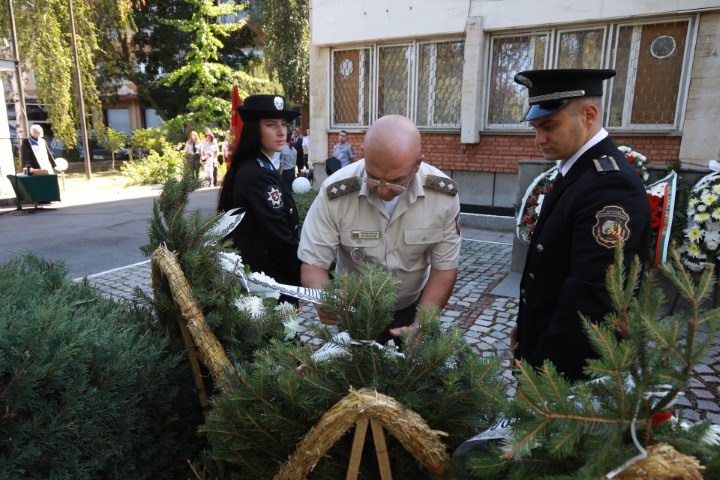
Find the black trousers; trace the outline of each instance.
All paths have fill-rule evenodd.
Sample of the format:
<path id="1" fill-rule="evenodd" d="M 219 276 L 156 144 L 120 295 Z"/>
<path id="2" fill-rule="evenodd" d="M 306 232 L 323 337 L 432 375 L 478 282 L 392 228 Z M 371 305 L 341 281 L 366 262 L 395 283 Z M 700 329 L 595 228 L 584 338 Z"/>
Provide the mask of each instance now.
<path id="1" fill-rule="evenodd" d="M 415 319 L 418 302 L 416 301 L 408 307 L 395 311 L 393 320 L 389 326 L 378 337 L 376 341 L 381 344 L 386 344 L 390 339 L 394 339 L 396 345 L 401 346 L 401 342 L 400 337 L 394 337 L 390 335 L 389 330 L 395 328 L 411 325 Z"/>

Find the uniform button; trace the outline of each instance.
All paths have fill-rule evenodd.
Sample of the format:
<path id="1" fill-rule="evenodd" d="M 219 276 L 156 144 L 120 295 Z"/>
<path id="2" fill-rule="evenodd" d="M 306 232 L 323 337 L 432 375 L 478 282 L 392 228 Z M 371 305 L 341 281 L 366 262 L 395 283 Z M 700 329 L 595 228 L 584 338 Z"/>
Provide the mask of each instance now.
<path id="1" fill-rule="evenodd" d="M 289 213 L 292 214 L 293 212 L 293 208 L 290 208 Z"/>
<path id="2" fill-rule="evenodd" d="M 525 289 L 521 289 L 521 295 L 524 296 L 525 296 L 526 292 Z"/>
<path id="3" fill-rule="evenodd" d="M 522 301 L 523 305 L 527 305 L 525 304 L 527 303 L 525 298 L 523 298 Z"/>
<path id="4" fill-rule="evenodd" d="M 424 241 L 427 240 L 427 236 L 426 235 L 422 235 L 421 239 Z"/>
<path id="5" fill-rule="evenodd" d="M 298 225 L 295 225 L 293 229 L 296 230 L 298 229 Z"/>
<path id="6" fill-rule="evenodd" d="M 531 280 L 535 280 L 535 277 L 533 273 L 529 273 L 529 275 L 528 275 Z"/>
<path id="7" fill-rule="evenodd" d="M 536 251 L 540 253 L 542 253 L 544 249 L 543 245 L 542 244 L 538 244 L 536 247 Z"/>

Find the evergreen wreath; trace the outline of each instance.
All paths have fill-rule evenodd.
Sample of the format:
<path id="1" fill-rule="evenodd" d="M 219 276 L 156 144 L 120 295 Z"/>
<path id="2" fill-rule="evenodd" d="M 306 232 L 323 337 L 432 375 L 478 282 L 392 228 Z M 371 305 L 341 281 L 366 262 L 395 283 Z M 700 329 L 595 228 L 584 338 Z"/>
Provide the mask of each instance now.
<path id="1" fill-rule="evenodd" d="M 713 172 L 700 180 L 693 188 L 690 194 L 687 209 L 687 227 L 684 231 L 685 237 L 680 252 L 683 263 L 692 271 L 700 271 L 707 265 L 716 264 L 720 258 L 720 172 Z"/>

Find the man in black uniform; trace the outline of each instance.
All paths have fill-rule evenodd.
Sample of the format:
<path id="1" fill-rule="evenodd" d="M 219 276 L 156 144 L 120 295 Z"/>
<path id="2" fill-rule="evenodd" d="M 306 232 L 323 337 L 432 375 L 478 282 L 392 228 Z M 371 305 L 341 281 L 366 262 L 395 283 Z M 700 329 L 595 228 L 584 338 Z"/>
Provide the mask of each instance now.
<path id="1" fill-rule="evenodd" d="M 561 374 L 571 380 L 587 378 L 583 371 L 587 359 L 598 357 L 583 328 L 580 312 L 596 324 L 613 309 L 605 284 L 606 270 L 613 263 L 616 241 L 624 241 L 624 259 L 626 268 L 637 254 L 643 262 L 647 259 L 650 247 L 650 209 L 644 186 L 636 172 L 602 126 L 602 81 L 615 75 L 615 70 L 591 70 L 568 69 L 527 71 L 515 75 L 515 82 L 528 88 L 530 109 L 524 117 L 536 130 L 535 144 L 539 146 L 545 160 L 560 160 L 560 173 L 551 192 L 545 198 L 529 247 L 520 286 L 520 303 L 517 324 L 512 333 L 511 343 L 515 345 L 515 358 L 524 360 L 539 368 L 545 360 L 551 360 Z"/>

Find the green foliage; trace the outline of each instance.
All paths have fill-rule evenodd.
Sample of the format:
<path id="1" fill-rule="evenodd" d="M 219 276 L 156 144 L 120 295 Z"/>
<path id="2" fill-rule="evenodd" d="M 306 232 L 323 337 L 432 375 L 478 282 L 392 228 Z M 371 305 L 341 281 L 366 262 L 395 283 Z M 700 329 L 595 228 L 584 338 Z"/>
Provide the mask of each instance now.
<path id="1" fill-rule="evenodd" d="M 685 271 L 675 250 L 671 251 L 672 265 L 663 265 L 663 272 L 688 302 L 688 311 L 664 319 L 658 314 L 663 298 L 650 273 L 638 292 L 642 274 L 637 259 L 628 272 L 623 271 L 622 252 L 618 247 L 614 264 L 608 269 L 607 286 L 616 312 L 607 316 L 603 324 L 597 325 L 584 320 L 587 333 L 601 358 L 588 361 L 587 371 L 593 381 L 569 383 L 560 377 L 551 363 L 547 361 L 538 372 L 524 361 L 515 369 L 519 380 L 517 397 L 501 408 L 513 412 L 512 436 L 503 450 L 496 444 L 468 460 L 469 474 L 486 479 L 563 478 L 598 479 L 638 453 L 630 437 L 633 430 L 640 444 L 647 446 L 660 442 L 669 443 L 681 452 L 696 456 L 704 463 L 718 463 L 717 447 L 700 440 L 712 427 L 707 421 L 688 427 L 673 419 L 655 426 L 655 417 L 666 412 L 678 394 L 687 387 L 693 367 L 702 359 L 720 327 L 720 309 L 702 310 L 701 305 L 711 292 L 715 279 L 711 270 L 706 270 L 697 282 Z"/>
<path id="2" fill-rule="evenodd" d="M 260 24 L 265 34 L 264 57 L 270 71 L 277 72 L 277 76 L 288 97 L 298 103 L 306 103 L 309 97 L 309 0 L 264 0 L 256 2 L 261 12 Z"/>
<path id="3" fill-rule="evenodd" d="M 31 66 L 36 80 L 36 93 L 39 103 L 43 104 L 48 114 L 48 121 L 52 123 L 55 137 L 74 148 L 79 124 L 76 73 L 73 46 L 76 46 L 86 112 L 92 115 L 92 130 L 103 131 L 102 112 L 96 81 L 95 63 L 103 51 L 99 46 L 97 25 L 114 26 L 119 29 L 129 27 L 130 0 L 93 2 L 73 1 L 74 22 L 77 41 L 73 44 L 70 32 L 71 27 L 67 0 L 46 0 L 30 9 L 27 2 L 13 2 L 19 52 L 24 72 Z M 9 31 L 7 15 L 1 15 L 0 24 L 4 32 Z"/>
<path id="4" fill-rule="evenodd" d="M 299 219 L 299 228 L 302 228 L 303 223 L 306 215 L 310 207 L 318 194 L 317 190 L 312 189 L 307 192 L 302 194 L 293 193 L 293 196 L 295 201 Z"/>
<path id="5" fill-rule="evenodd" d="M 178 355 L 168 354 L 166 339 L 137 325 L 131 309 L 98 296 L 85 281 L 78 284 L 65 279 L 68 269 L 62 264 L 49 263 L 30 254 L 25 254 L 0 267 L 0 399 L 3 413 L 0 417 L 0 478 L 9 479 L 37 478 L 172 479 L 187 475 L 184 459 L 198 452 L 199 441 L 193 430 L 184 427 L 176 420 L 191 415 L 186 408 L 192 391 Z"/>
<path id="6" fill-rule="evenodd" d="M 111 167 L 114 171 L 115 165 L 115 154 L 120 152 L 127 145 L 128 137 L 124 132 L 117 131 L 111 128 L 107 128 L 100 137 L 100 144 L 110 150 L 112 158 L 112 163 Z"/>
<path id="7" fill-rule="evenodd" d="M 136 149 L 161 153 L 164 145 L 166 144 L 165 139 L 165 128 L 146 128 L 144 129 L 137 129 L 132 132 L 130 143 L 133 149 Z"/>
<path id="8" fill-rule="evenodd" d="M 280 317 L 251 318 L 249 314 L 236 308 L 235 300 L 247 294 L 235 275 L 225 274 L 220 268 L 217 253 L 226 246 L 210 233 L 221 216 L 204 216 L 199 209 L 191 213 L 186 212 L 190 193 L 199 187 L 199 182 L 193 179 L 191 174 L 186 174 L 180 181 L 171 180 L 166 183 L 160 196 L 153 204 L 153 217 L 150 223 L 148 243 L 141 247 L 142 252 L 149 257 L 161 244 L 176 253 L 184 274 L 192 289 L 193 296 L 204 313 L 206 321 L 226 351 L 230 359 L 239 362 L 251 361 L 254 351 L 265 346 L 272 338 L 283 338 L 284 326 Z M 171 295 L 167 281 L 164 277 L 155 284 L 155 298 L 145 297 L 146 302 L 154 308 L 160 322 L 172 340 L 174 348 L 182 352 L 185 348 L 179 326 L 182 316 Z"/>
<path id="9" fill-rule="evenodd" d="M 369 266 L 364 275 L 338 275 L 326 288 L 337 295 L 327 296 L 323 308 L 340 314 L 339 330 L 348 332 L 357 343 L 350 345 L 343 353 L 320 360 L 312 358 L 313 348 L 294 346 L 274 340 L 269 348 L 257 352 L 253 363 L 240 366 L 228 393 L 213 399 L 213 409 L 207 422 L 201 429 L 211 441 L 213 458 L 224 461 L 233 478 L 270 479 L 295 449 L 299 441 L 331 406 L 348 394 L 350 388 L 366 387 L 391 396 L 423 417 L 433 429 L 448 433 L 443 440 L 452 448 L 492 420 L 492 413 L 485 407 L 491 403 L 489 396 L 504 395 L 499 359 L 479 357 L 465 342 L 458 330 L 441 331 L 437 310 L 427 309 L 420 311 L 422 327 L 405 338 L 404 356 L 397 356 L 392 348 L 380 350 L 363 341 L 372 339 L 391 321 L 395 300 L 396 284 L 390 275 L 378 267 Z M 346 435 L 313 470 L 312 479 L 333 479 L 345 477 L 353 435 Z M 394 478 L 428 478 L 411 456 L 392 436 L 388 436 L 388 448 Z M 375 457 L 366 449 L 361 468 L 362 478 L 375 478 Z M 330 331 L 318 327 L 317 332 L 325 341 L 331 342 Z"/>
<path id="10" fill-rule="evenodd" d="M 144 185 L 155 185 L 164 183 L 168 181 L 182 177 L 183 173 L 186 169 L 186 161 L 182 152 L 165 143 L 162 147 L 161 154 L 153 150 L 143 159 L 124 162 L 121 168 L 122 175 L 129 177 L 133 184 Z"/>

